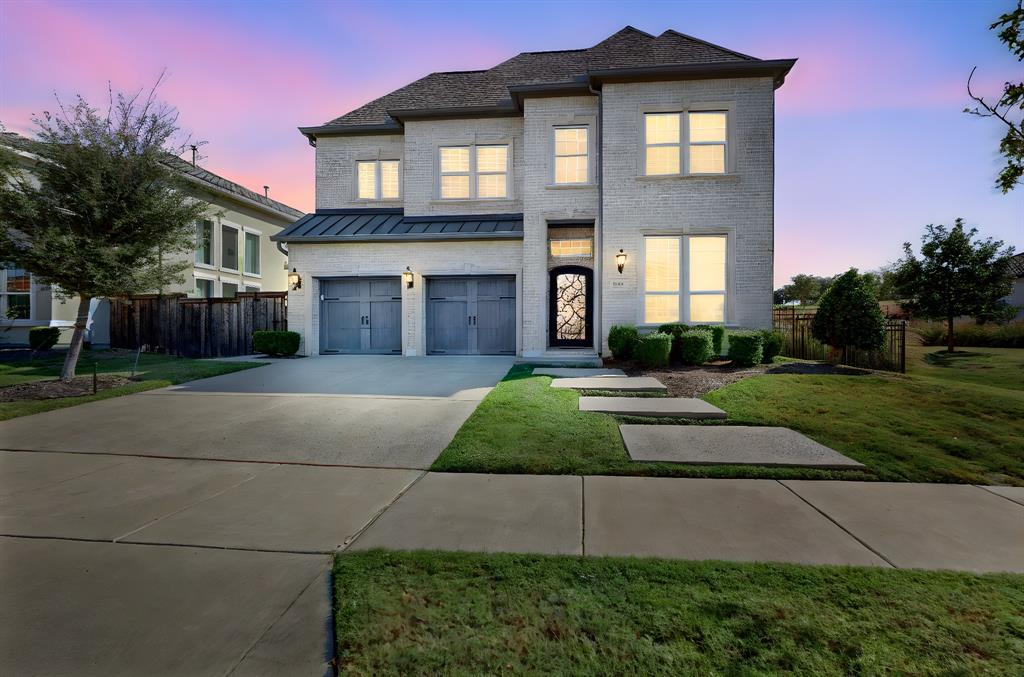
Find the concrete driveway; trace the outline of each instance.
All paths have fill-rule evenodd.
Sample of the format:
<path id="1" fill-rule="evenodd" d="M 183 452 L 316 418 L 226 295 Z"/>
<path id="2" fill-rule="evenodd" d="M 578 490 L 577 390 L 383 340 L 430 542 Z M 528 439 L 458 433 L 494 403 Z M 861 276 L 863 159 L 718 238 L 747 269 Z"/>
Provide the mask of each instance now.
<path id="1" fill-rule="evenodd" d="M 0 449 L 140 455 L 186 458 L 427 469 L 487 392 L 499 381 L 513 364 L 512 357 L 444 356 L 412 358 L 393 356 L 327 356 L 302 359 L 272 361 L 266 366 L 130 396 L 86 404 L 0 423 Z"/>

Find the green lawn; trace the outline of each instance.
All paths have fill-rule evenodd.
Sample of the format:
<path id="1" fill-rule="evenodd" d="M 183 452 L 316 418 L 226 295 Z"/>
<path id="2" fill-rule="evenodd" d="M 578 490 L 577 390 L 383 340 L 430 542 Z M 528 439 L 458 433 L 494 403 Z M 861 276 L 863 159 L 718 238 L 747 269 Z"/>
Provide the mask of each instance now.
<path id="1" fill-rule="evenodd" d="M 879 479 L 894 481 L 1004 483 L 1024 485 L 1024 392 L 1019 379 L 1024 367 L 1024 349 L 970 349 L 970 356 L 943 358 L 936 349 L 913 348 L 908 354 L 908 375 L 835 376 L 799 375 L 767 375 L 745 379 L 709 394 L 704 398 L 730 413 L 730 424 L 788 426 L 867 465 L 869 473 L 733 466 L 693 466 L 631 463 L 616 428 L 620 420 L 608 415 L 578 412 L 577 392 L 549 389 L 550 378 L 532 375 L 530 367 L 518 366 L 487 396 L 432 467 L 440 471 L 558 474 L 598 474 L 674 476 Z"/>
<path id="2" fill-rule="evenodd" d="M 219 362 L 143 353 L 140 358 L 135 376 L 138 382 L 101 391 L 95 395 L 44 400 L 29 400 L 13 402 L 0 402 L 0 420 L 7 419 L 143 391 L 189 381 L 261 366 L 257 363 Z M 0 387 L 59 377 L 65 353 L 61 352 L 29 361 L 0 362 Z M 123 351 L 83 351 L 77 366 L 76 375 L 92 375 L 94 363 L 98 373 L 130 375 L 136 354 Z"/>
<path id="3" fill-rule="evenodd" d="M 787 673 L 825 675 L 868 674 L 1018 674 L 1024 662 L 1024 576 L 967 574 L 905 570 L 630 559 L 371 551 L 337 555 L 334 566 L 336 639 L 340 672 L 364 674 L 744 674 Z"/>

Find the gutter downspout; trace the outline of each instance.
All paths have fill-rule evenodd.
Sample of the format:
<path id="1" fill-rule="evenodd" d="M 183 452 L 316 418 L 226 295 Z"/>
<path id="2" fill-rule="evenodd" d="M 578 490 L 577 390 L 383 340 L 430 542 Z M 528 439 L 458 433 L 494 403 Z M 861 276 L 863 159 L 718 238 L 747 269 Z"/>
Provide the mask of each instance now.
<path id="1" fill-rule="evenodd" d="M 279 241 L 275 241 L 275 244 L 278 250 L 287 258 L 288 256 L 288 251 L 287 247 L 283 242 Z"/>
<path id="2" fill-rule="evenodd" d="M 603 342 L 602 317 L 602 311 L 604 287 L 603 270 L 604 255 L 603 248 L 603 97 L 601 89 L 595 89 L 592 83 L 588 82 L 588 90 L 598 97 L 597 129 L 598 147 L 598 161 L 596 174 L 598 193 L 598 204 L 597 223 L 594 234 L 595 240 L 595 276 L 598 292 L 595 296 L 594 311 L 594 330 L 596 341 L 596 351 L 599 357 L 602 355 Z"/>

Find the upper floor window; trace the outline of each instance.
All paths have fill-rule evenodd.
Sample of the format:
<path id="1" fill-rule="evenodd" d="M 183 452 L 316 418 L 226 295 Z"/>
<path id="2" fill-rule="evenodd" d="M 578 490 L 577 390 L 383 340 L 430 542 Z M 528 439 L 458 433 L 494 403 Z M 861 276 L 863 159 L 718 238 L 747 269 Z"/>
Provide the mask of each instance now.
<path id="1" fill-rule="evenodd" d="M 260 238 L 259 234 L 246 232 L 244 236 L 245 247 L 244 254 L 244 273 L 251 275 L 260 275 Z"/>
<path id="2" fill-rule="evenodd" d="M 234 227 L 222 223 L 221 248 L 221 267 L 233 270 L 238 270 L 238 230 Z"/>
<path id="3" fill-rule="evenodd" d="M 439 168 L 440 172 L 439 189 L 441 199 L 503 199 L 508 197 L 509 154 L 507 145 L 478 145 L 471 146 L 443 147 L 439 149 Z"/>
<path id="4" fill-rule="evenodd" d="M 644 324 L 661 324 L 681 321 L 691 323 L 724 323 L 726 315 L 727 237 L 715 235 L 711 236 L 645 236 L 644 251 L 644 299 L 643 306 Z"/>
<path id="5" fill-rule="evenodd" d="M 199 264 L 208 265 L 213 265 L 213 225 L 212 221 L 206 220 L 202 220 L 197 225 L 196 247 L 195 254 L 195 262 Z"/>
<path id="6" fill-rule="evenodd" d="M 580 184 L 587 183 L 589 179 L 588 138 L 588 129 L 585 125 L 578 127 L 560 127 L 555 129 L 555 174 L 554 179 L 556 184 Z"/>
<path id="7" fill-rule="evenodd" d="M 357 191 L 358 199 L 367 200 L 391 200 L 400 198 L 400 161 L 396 160 L 357 161 Z"/>
<path id="8" fill-rule="evenodd" d="M 1 265 L 0 270 L 0 320 L 26 320 L 31 318 L 31 276 L 25 269 L 12 265 Z"/>
<path id="9" fill-rule="evenodd" d="M 688 174 L 721 174 L 726 172 L 727 144 L 727 113 L 723 111 L 699 111 L 684 113 L 647 113 L 644 117 L 645 155 L 645 174 L 649 176 Z"/>

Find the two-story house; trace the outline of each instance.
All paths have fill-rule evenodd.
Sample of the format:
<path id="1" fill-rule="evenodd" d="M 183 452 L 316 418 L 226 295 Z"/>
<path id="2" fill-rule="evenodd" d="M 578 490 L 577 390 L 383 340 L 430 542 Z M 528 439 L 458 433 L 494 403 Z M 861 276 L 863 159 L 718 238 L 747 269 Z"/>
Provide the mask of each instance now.
<path id="1" fill-rule="evenodd" d="M 289 244 L 289 263 L 299 277 L 289 299 L 289 328 L 303 333 L 303 353 L 506 354 L 537 360 L 596 361 L 607 349 L 607 332 L 613 324 L 635 324 L 644 329 L 673 321 L 763 328 L 771 324 L 773 253 L 774 94 L 795 60 L 761 60 L 669 30 L 657 37 L 628 26 L 589 49 L 522 53 L 487 70 L 433 73 L 323 125 L 299 129 L 316 149 L 316 210 L 272 238 Z"/>
<path id="2" fill-rule="evenodd" d="M 207 204 L 207 216 L 196 224 L 196 249 L 187 255 L 191 264 L 180 282 L 152 292 L 181 293 L 196 297 L 231 297 L 240 291 L 285 291 L 287 284 L 287 256 L 270 238 L 304 213 L 175 156 L 168 156 L 166 163 L 185 178 L 191 197 Z M 69 329 L 60 336 L 62 344 L 69 341 L 78 305 L 78 297 L 66 298 L 56 289 L 37 280 L 15 262 L 0 265 L 0 345 L 27 345 L 29 328 L 37 326 L 55 326 Z M 6 131 L 0 137 L 0 142 L 15 152 L 21 169 L 31 177 L 39 158 L 33 151 L 35 141 Z M 109 340 L 109 315 L 108 300 L 94 299 L 91 306 L 88 337 L 95 345 L 105 345 Z"/>

